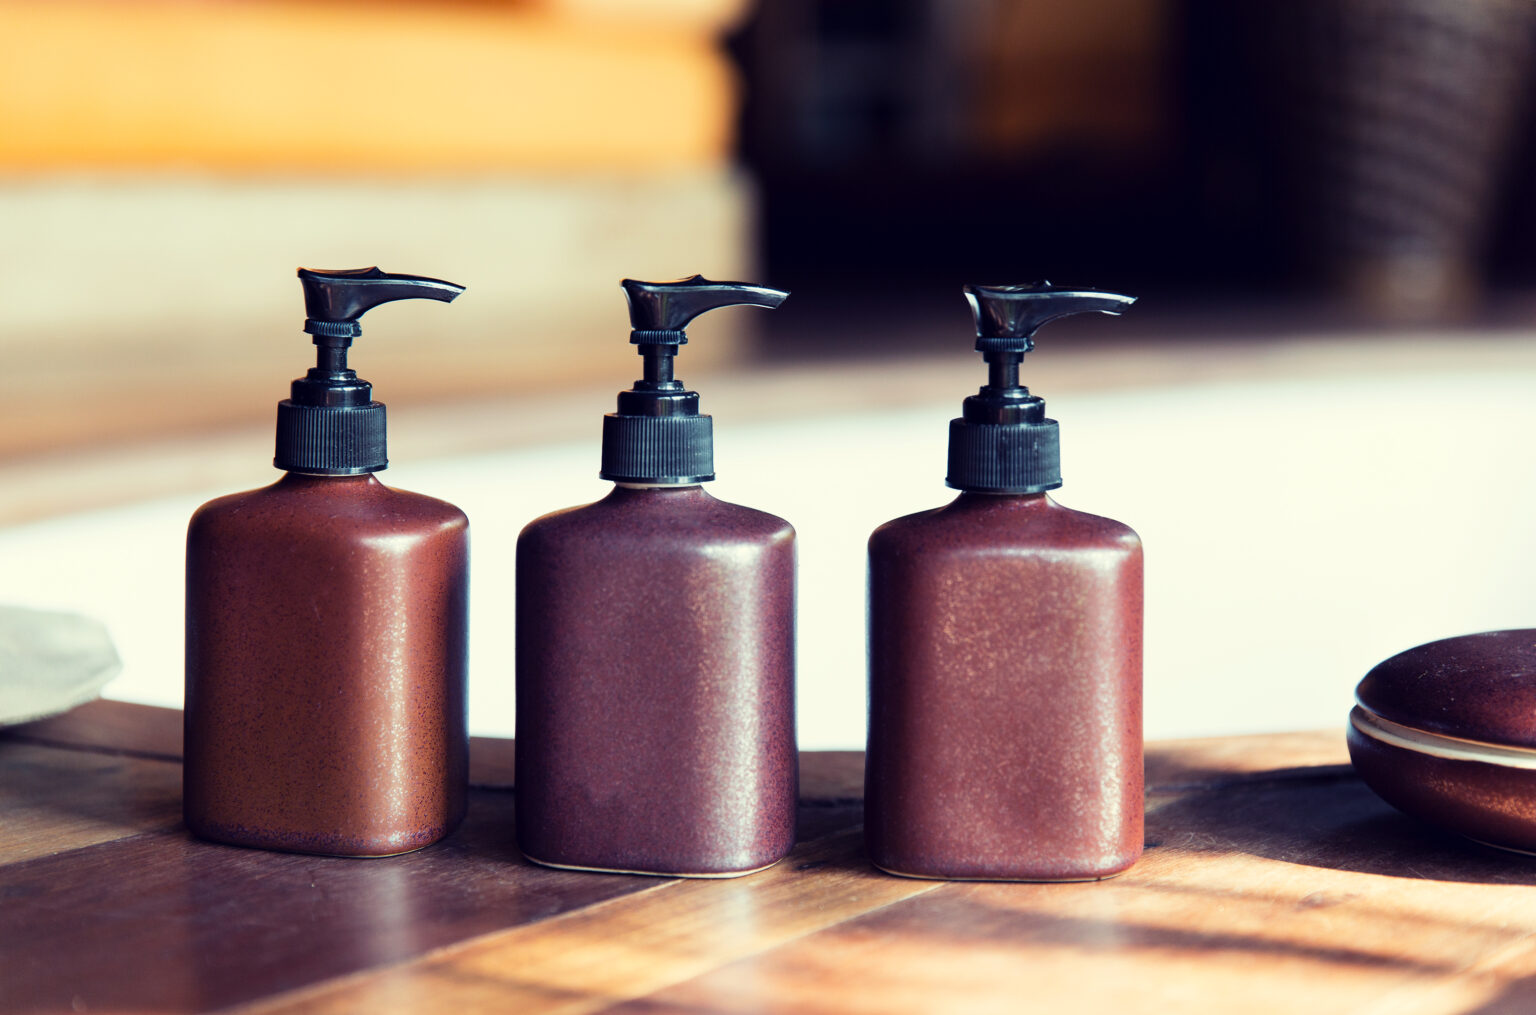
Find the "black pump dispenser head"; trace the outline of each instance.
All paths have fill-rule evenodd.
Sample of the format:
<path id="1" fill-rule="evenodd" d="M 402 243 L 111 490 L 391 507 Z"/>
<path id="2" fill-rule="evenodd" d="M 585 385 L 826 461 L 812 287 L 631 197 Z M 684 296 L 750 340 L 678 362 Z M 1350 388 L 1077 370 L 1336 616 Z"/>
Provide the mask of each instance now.
<path id="1" fill-rule="evenodd" d="M 372 387 L 347 366 L 348 349 L 361 331 L 358 318 L 377 305 L 398 300 L 422 298 L 450 302 L 464 290 L 461 286 L 431 278 L 389 273 L 373 268 L 333 271 L 297 270 L 304 294 L 307 319 L 304 326 L 317 348 L 317 365 L 291 384 L 291 397 L 279 403 L 274 465 L 282 470 L 321 475 L 355 475 L 379 471 L 387 467 L 385 405 L 372 400 Z"/>
<path id="2" fill-rule="evenodd" d="M 1045 402 L 1019 383 L 1019 369 L 1024 355 L 1034 348 L 1033 336 L 1040 326 L 1061 317 L 1090 311 L 1118 315 L 1136 298 L 1105 291 L 1053 287 L 1046 281 L 1025 285 L 966 285 L 963 290 L 973 311 L 978 335 L 975 347 L 989 365 L 988 383 L 964 401 L 962 417 L 950 421 L 947 485 L 970 492 L 1013 494 L 1041 493 L 1061 486 L 1058 423 L 1045 417 Z"/>
<path id="3" fill-rule="evenodd" d="M 699 414 L 699 397 L 674 377 L 673 359 L 687 339 L 684 327 L 701 313 L 721 307 L 741 305 L 777 308 L 789 293 L 749 283 L 713 281 L 699 275 L 670 282 L 643 282 L 625 278 L 621 283 L 629 303 L 632 330 L 630 340 L 644 360 L 643 377 L 618 395 L 616 412 L 604 416 L 601 478 L 617 482 L 659 485 L 689 485 L 714 479 L 711 417 Z"/>

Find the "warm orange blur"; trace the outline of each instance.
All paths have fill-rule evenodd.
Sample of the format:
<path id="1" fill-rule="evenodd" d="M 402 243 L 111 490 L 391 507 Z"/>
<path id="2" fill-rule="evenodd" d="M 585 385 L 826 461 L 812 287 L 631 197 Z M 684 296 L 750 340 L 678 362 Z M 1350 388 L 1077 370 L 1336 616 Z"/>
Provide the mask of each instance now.
<path id="1" fill-rule="evenodd" d="M 630 367 L 621 276 L 750 275 L 751 191 L 733 163 L 739 84 L 720 37 L 743 14 L 741 0 L 537 0 L 416 4 L 351 0 L 218 2 L 75 0 L 0 3 L 0 265 L 0 372 L 7 390 L 0 409 L 0 457 L 72 446 L 265 420 L 291 379 L 313 363 L 293 269 L 373 266 L 458 280 L 471 292 L 450 314 L 422 314 L 415 306 L 372 318 L 354 363 L 394 403 L 556 386 L 588 372 L 591 357 L 606 354 L 620 378 Z M 729 331 L 699 345 L 693 364 L 729 359 L 739 346 Z"/>
<path id="2" fill-rule="evenodd" d="M 65 0 L 51 4 L 0 4 L 0 123 L 0 171 L 197 168 L 214 170 L 349 173 L 636 171 L 679 170 L 719 164 L 729 154 L 735 99 L 731 73 L 711 34 L 735 3 L 687 4 L 671 24 L 600 16 L 591 3 L 428 4 L 321 2 L 190 3 L 157 1 Z"/>

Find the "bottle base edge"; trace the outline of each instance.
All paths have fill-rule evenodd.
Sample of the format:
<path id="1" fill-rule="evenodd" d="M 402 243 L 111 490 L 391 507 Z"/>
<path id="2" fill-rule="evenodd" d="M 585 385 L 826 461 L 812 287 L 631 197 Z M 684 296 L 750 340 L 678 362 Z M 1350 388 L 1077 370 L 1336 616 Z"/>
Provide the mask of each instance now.
<path id="1" fill-rule="evenodd" d="M 653 871 L 557 863 L 539 858 L 523 852 L 524 858 L 535 864 L 554 869 L 596 873 L 634 875 L 664 878 L 679 878 L 721 880 L 737 878 L 759 873 L 776 865 L 782 858 L 761 866 L 739 871 L 694 873 L 671 871 Z"/>
<path id="2" fill-rule="evenodd" d="M 871 861 L 872 866 L 885 873 L 895 876 L 917 880 L 968 882 L 1023 883 L 1051 884 L 1056 883 L 1083 883 L 1107 880 L 1119 876 L 1131 867 L 1102 874 L 1054 878 L 1022 876 L 978 876 L 912 873 L 898 870 Z"/>

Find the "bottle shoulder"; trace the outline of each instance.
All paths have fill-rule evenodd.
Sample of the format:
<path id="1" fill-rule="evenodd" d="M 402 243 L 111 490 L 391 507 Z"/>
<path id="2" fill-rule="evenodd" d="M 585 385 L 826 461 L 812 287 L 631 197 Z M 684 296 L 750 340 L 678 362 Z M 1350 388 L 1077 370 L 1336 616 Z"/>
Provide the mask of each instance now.
<path id="1" fill-rule="evenodd" d="M 349 532 L 362 537 L 467 530 L 468 518 L 459 507 L 437 498 L 385 486 L 373 477 L 296 477 L 289 475 L 266 487 L 225 495 L 203 504 L 191 515 L 189 534 L 263 530 Z"/>
<path id="2" fill-rule="evenodd" d="M 869 539 L 870 553 L 897 553 L 950 550 L 969 552 L 1034 548 L 1062 551 L 1115 551 L 1140 554 L 1140 536 L 1129 526 L 1116 520 L 1063 506 L 1043 494 L 1032 498 L 991 497 L 986 502 L 976 499 L 985 495 L 964 494 L 948 505 L 894 519 L 877 528 Z"/>
<path id="3" fill-rule="evenodd" d="M 697 545 L 791 543 L 796 533 L 788 521 L 770 513 L 716 499 L 696 487 L 691 492 L 660 490 L 628 490 L 620 488 L 601 500 L 589 504 L 555 511 L 537 518 L 524 527 L 519 538 L 520 545 L 577 540 L 594 540 L 607 543 Z"/>
<path id="4" fill-rule="evenodd" d="M 731 502 L 716 500 L 713 518 L 716 524 L 724 523 L 736 528 L 744 534 L 768 540 L 793 539 L 795 535 L 794 527 L 785 519 L 772 513 Z"/>
<path id="5" fill-rule="evenodd" d="M 412 517 L 425 522 L 458 528 L 468 528 L 469 520 L 466 513 L 456 505 L 441 499 L 411 491 L 386 488 L 392 499 L 392 508 L 398 515 Z"/>

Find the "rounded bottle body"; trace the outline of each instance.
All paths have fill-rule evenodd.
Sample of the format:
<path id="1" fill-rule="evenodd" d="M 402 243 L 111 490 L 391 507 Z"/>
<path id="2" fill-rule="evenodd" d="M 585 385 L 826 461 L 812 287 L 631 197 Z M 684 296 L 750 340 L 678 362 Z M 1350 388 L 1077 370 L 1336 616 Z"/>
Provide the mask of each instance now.
<path id="1" fill-rule="evenodd" d="M 519 537 L 517 567 L 517 822 L 519 845 L 526 857 L 550 866 L 681 876 L 734 876 L 779 861 L 793 845 L 798 777 L 794 724 L 794 530 L 773 515 L 718 501 L 698 487 L 619 488 L 601 502 L 545 516 L 529 524 Z"/>
<path id="2" fill-rule="evenodd" d="M 237 845 L 344 856 L 388 856 L 420 848 L 450 833 L 464 815 L 467 791 L 466 699 L 468 523 L 460 509 L 436 499 L 387 488 L 370 475 L 337 477 L 289 474 L 272 486 L 211 501 L 195 512 L 187 532 L 185 818 L 194 835 Z"/>
<path id="3" fill-rule="evenodd" d="M 894 520 L 876 530 L 869 542 L 869 734 L 866 775 L 866 839 L 873 863 L 889 872 L 918 877 L 993 880 L 1090 880 L 1119 873 L 1138 859 L 1143 837 L 1142 704 L 1142 551 L 1137 535 L 1121 523 L 1061 507 L 1044 494 L 1004 495 L 964 493 L 946 507 Z"/>

